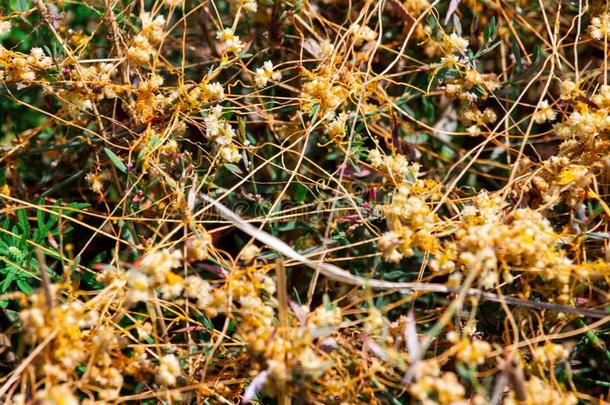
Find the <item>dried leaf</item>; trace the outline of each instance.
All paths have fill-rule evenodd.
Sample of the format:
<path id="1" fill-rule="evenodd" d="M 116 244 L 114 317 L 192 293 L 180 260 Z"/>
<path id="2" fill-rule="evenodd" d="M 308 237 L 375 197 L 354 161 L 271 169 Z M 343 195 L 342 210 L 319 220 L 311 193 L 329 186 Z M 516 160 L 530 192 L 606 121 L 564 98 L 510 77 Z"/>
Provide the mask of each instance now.
<path id="1" fill-rule="evenodd" d="M 444 25 L 447 25 L 451 17 L 457 9 L 458 6 L 460 2 L 460 0 L 451 0 L 451 1 L 448 8 L 446 16 L 445 15 Z"/>
<path id="2" fill-rule="evenodd" d="M 269 370 L 264 370 L 257 375 L 250 383 L 246 389 L 243 397 L 241 403 L 244 404 L 249 404 L 262 390 L 267 381 L 269 376 Z"/>

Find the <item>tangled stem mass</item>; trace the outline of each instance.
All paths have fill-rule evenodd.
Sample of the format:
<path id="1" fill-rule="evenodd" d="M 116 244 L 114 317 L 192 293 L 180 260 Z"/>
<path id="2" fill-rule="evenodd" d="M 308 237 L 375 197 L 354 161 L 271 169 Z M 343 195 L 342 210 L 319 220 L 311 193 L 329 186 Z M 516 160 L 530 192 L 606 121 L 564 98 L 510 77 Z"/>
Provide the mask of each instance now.
<path id="1" fill-rule="evenodd" d="M 422 404 L 569 404 L 610 401 L 610 357 L 608 329 L 610 128 L 610 89 L 608 67 L 609 5 L 607 1 L 429 0 L 9 0 L 0 5 L 0 400 L 13 404 L 145 403 Z"/>

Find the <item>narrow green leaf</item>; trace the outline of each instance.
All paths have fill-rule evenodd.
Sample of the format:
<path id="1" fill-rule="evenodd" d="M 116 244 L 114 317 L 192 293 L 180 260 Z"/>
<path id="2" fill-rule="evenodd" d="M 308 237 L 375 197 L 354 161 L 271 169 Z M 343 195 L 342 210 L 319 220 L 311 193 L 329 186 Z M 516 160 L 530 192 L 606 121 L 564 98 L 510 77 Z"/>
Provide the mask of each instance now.
<path id="1" fill-rule="evenodd" d="M 17 210 L 18 222 L 19 227 L 23 234 L 27 234 L 29 236 L 30 227 L 26 212 L 24 209 Z"/>
<path id="2" fill-rule="evenodd" d="M 22 280 L 17 280 L 16 283 L 20 290 L 24 293 L 28 295 L 32 293 L 33 291 L 33 289 L 26 281 Z"/>
<path id="3" fill-rule="evenodd" d="M 239 132 L 240 138 L 242 141 L 246 139 L 246 120 L 242 117 L 237 117 L 238 126 L 239 128 Z"/>
<path id="4" fill-rule="evenodd" d="M 235 174 L 243 174 L 243 172 L 237 165 L 230 163 L 225 163 L 224 166 L 225 168 Z"/>
<path id="5" fill-rule="evenodd" d="M 109 149 L 104 147 L 104 151 L 115 167 L 119 170 L 124 173 L 127 173 L 127 168 L 126 166 L 116 154 Z"/>
<path id="6" fill-rule="evenodd" d="M 38 209 L 37 209 L 36 213 L 37 219 L 37 225 L 39 229 L 44 232 L 46 228 L 44 218 L 44 213 L 42 210 Z"/>
<path id="7" fill-rule="evenodd" d="M 521 53 L 519 47 L 519 46 L 514 38 L 512 38 L 512 51 L 515 58 L 515 61 L 517 66 L 517 70 L 518 72 L 522 71 L 522 60 Z"/>
<path id="8" fill-rule="evenodd" d="M 297 12 L 302 6 L 304 1 L 302 0 L 297 0 L 297 1 L 294 5 L 292 10 L 294 11 L 292 12 Z"/>
<path id="9" fill-rule="evenodd" d="M 297 183 L 296 182 L 294 186 L 295 192 L 295 197 L 296 201 L 300 202 L 304 202 L 305 199 L 307 194 L 307 189 L 304 185 Z"/>
<path id="10" fill-rule="evenodd" d="M 486 43 L 490 42 L 493 38 L 494 40 L 497 30 L 497 29 L 495 17 L 492 17 L 492 18 L 489 25 L 485 28 L 484 35 L 484 39 Z"/>
<path id="11" fill-rule="evenodd" d="M 312 108 L 309 116 L 311 119 L 315 119 L 318 115 L 320 109 L 320 105 L 318 104 L 314 104 Z"/>

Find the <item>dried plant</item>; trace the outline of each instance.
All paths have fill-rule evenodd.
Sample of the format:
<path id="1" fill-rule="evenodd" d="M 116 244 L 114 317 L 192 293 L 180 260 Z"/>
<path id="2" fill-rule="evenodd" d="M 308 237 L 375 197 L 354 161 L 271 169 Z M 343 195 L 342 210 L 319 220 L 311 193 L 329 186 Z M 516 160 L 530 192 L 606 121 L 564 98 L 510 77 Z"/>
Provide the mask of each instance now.
<path id="1" fill-rule="evenodd" d="M 572 404 L 610 401 L 609 280 L 610 86 L 608 76 L 610 4 L 603 0 L 542 1 L 504 0 L 204 0 L 6 0 L 0 9 L 0 399 L 9 404 L 152 403 L 405 404 Z"/>

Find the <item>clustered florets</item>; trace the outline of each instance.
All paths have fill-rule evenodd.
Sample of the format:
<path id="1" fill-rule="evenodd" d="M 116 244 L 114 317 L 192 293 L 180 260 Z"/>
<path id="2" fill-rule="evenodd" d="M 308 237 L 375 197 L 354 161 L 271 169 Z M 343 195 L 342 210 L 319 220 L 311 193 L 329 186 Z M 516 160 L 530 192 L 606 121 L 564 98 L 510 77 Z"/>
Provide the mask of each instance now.
<path id="1" fill-rule="evenodd" d="M 234 141 L 236 134 L 232 126 L 222 118 L 223 108 L 219 105 L 216 106 L 208 110 L 204 120 L 206 127 L 206 137 L 209 139 L 214 141 L 219 147 L 219 153 L 223 161 L 231 163 L 239 162 L 242 159 L 237 146 Z"/>
<path id="2" fill-rule="evenodd" d="M 224 51 L 228 53 L 238 54 L 242 52 L 245 48 L 245 44 L 241 41 L 239 36 L 235 35 L 233 30 L 229 28 L 225 28 L 217 33 L 216 37 L 224 44 Z"/>
<path id="3" fill-rule="evenodd" d="M 134 63 L 139 64 L 149 64 L 151 57 L 156 53 L 155 45 L 157 45 L 161 42 L 163 38 L 166 21 L 164 15 L 158 15 L 154 18 L 149 12 L 144 12 L 140 15 L 141 27 L 140 32 L 134 37 L 130 46 L 127 51 L 128 58 Z"/>
<path id="4" fill-rule="evenodd" d="M 282 80 L 282 76 L 281 72 L 276 71 L 271 61 L 266 61 L 261 68 L 256 68 L 255 82 L 256 86 L 260 88 L 267 86 L 269 79 L 277 81 Z"/>
<path id="5" fill-rule="evenodd" d="M 608 37 L 608 35 L 610 32 L 610 13 L 605 13 L 597 17 L 592 17 L 589 29 L 590 34 L 594 39 L 599 40 L 603 40 Z"/>

